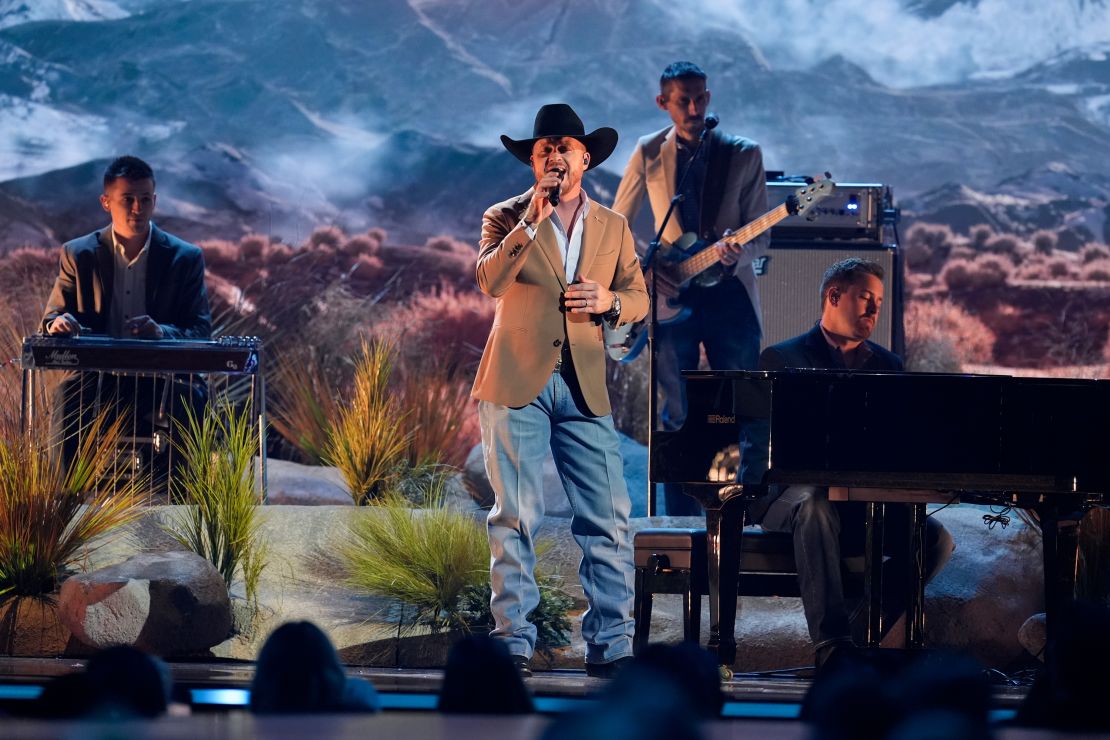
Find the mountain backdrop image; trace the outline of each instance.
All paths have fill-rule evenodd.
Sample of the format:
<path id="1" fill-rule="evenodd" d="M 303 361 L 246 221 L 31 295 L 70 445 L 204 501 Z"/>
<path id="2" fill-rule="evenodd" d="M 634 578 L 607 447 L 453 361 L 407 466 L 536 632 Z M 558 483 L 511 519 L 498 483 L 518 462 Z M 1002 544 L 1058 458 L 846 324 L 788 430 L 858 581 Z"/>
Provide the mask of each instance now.
<path id="1" fill-rule="evenodd" d="M 1110 7 L 1102 0 L 898 0 L 877 8 L 840 0 L 791 0 L 782 3 L 642 0 L 374 0 L 0 0 L 0 178 L 1 250 L 38 264 L 23 248 L 52 249 L 105 221 L 96 201 L 104 164 L 121 152 L 143 156 L 158 172 L 159 224 L 205 246 L 214 294 L 248 315 L 278 291 L 279 266 L 321 244 L 330 246 L 312 290 L 344 292 L 396 308 L 409 306 L 426 290 L 473 291 L 472 262 L 483 208 L 530 186 L 530 173 L 500 147 L 498 135 L 529 136 L 535 110 L 546 101 L 571 102 L 589 129 L 610 124 L 622 134 L 618 151 L 587 180 L 592 196 L 609 203 L 636 138 L 669 123 L 654 103 L 660 70 L 675 59 L 693 59 L 707 70 L 721 127 L 761 142 L 766 168 L 792 174 L 831 172 L 836 180 L 887 184 L 901 210 L 900 234 L 907 265 L 907 353 L 919 369 L 999 367 L 1091 376 L 1105 372 L 1110 300 Z M 641 218 L 637 235 L 650 239 Z"/>

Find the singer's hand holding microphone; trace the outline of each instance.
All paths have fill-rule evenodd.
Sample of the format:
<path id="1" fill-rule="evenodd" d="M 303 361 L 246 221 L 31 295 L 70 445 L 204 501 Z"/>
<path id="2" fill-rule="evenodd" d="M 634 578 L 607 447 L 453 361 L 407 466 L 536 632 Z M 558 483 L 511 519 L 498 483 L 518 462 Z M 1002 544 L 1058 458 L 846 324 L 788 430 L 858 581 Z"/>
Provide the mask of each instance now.
<path id="1" fill-rule="evenodd" d="M 559 203 L 560 191 L 564 171 L 557 168 L 547 171 L 537 183 L 525 218 L 530 224 L 534 225 L 549 217 Z"/>

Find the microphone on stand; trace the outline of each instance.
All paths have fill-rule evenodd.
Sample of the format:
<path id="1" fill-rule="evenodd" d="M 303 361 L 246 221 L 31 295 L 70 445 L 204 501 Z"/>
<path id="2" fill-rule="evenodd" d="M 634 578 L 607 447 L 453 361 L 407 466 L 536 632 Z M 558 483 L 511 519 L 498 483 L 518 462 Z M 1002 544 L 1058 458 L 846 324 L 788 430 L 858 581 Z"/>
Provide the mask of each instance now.
<path id="1" fill-rule="evenodd" d="M 720 120 L 717 114 L 711 112 L 706 114 L 704 121 L 704 126 L 700 136 L 701 139 L 704 139 L 708 132 L 713 129 L 719 124 Z"/>
<path id="2" fill-rule="evenodd" d="M 558 206 L 560 202 L 560 194 L 561 180 L 564 174 L 561 170 L 555 170 L 559 178 L 560 184 L 549 191 L 548 196 L 548 200 L 553 207 Z"/>

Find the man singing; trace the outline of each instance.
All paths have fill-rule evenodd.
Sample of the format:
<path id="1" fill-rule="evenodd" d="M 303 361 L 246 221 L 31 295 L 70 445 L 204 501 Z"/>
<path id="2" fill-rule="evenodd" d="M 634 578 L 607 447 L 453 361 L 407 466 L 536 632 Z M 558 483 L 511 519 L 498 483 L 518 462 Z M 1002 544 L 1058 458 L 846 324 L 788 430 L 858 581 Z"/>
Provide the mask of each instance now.
<path id="1" fill-rule="evenodd" d="M 705 128 L 706 113 L 711 97 L 706 73 L 693 62 L 680 61 L 671 64 L 662 72 L 656 105 L 670 116 L 672 125 L 640 139 L 628 163 L 612 208 L 632 222 L 647 196 L 659 229 L 685 170 L 689 166 L 679 202 L 662 238 L 671 244 L 687 231 L 710 243 L 767 212 L 766 178 L 758 143 L 717 130 L 709 131 L 697 157 L 693 157 Z M 760 305 L 752 261 L 766 250 L 769 236 L 763 235 L 741 245 L 720 245 L 721 262 L 729 267 L 710 284 L 698 284 L 698 279 L 681 293 L 680 302 L 691 311 L 690 317 L 679 323 L 659 326 L 654 341 L 657 354 L 657 377 L 662 397 L 661 425 L 668 431 L 682 427 L 686 414 L 686 393 L 681 371 L 698 369 L 702 346 L 711 368 L 725 370 L 755 369 L 761 340 Z M 676 484 L 664 485 L 666 512 L 670 515 L 700 515 L 700 506 Z"/>
<path id="2" fill-rule="evenodd" d="M 530 675 L 529 663 L 535 647 L 536 629 L 527 619 L 539 602 L 535 570 L 534 538 L 543 518 L 542 460 L 550 449 L 572 507 L 572 532 L 583 553 L 579 574 L 589 607 L 582 620 L 582 633 L 587 644 L 586 669 L 589 676 L 608 677 L 632 657 L 634 566 L 628 523 L 631 507 L 605 383 L 605 360 L 601 321 L 618 325 L 645 317 L 649 301 L 626 219 L 588 198 L 582 186 L 583 173 L 601 164 L 616 147 L 617 131 L 603 127 L 587 135 L 579 116 L 566 104 L 544 105 L 536 115 L 532 137 L 518 141 L 502 135 L 503 146 L 534 171 L 535 185 L 526 192 L 490 207 L 484 214 L 477 273 L 479 289 L 496 300 L 495 317 L 472 390 L 479 403 L 485 464 L 496 498 L 487 520 L 491 557 L 493 636 L 505 640 L 522 674 Z"/>

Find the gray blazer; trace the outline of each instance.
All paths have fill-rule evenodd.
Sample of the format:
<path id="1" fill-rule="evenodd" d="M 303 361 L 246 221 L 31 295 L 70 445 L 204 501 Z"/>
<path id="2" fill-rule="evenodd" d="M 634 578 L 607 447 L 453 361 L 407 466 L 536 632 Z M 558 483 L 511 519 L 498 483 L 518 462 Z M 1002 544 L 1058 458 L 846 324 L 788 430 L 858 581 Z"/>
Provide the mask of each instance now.
<path id="1" fill-rule="evenodd" d="M 159 229 L 153 225 L 147 261 L 146 296 L 147 314 L 162 326 L 166 339 L 207 339 L 211 334 L 211 318 L 206 288 L 203 254 L 199 248 Z M 58 315 L 69 312 L 83 325 L 98 333 L 106 332 L 114 275 L 111 235 L 108 227 L 65 243 L 62 248 L 59 273 L 48 300 L 41 327 L 44 334 L 48 324 Z"/>
<path id="2" fill-rule="evenodd" d="M 718 210 L 710 230 L 718 237 L 727 229 L 736 230 L 768 211 L 766 181 L 760 146 L 754 141 L 713 130 L 706 145 L 711 146 L 710 158 L 728 157 L 728 168 Z M 650 201 L 657 231 L 674 195 L 676 176 L 676 147 L 674 127 L 670 126 L 640 139 L 629 161 L 612 207 L 631 223 L 642 205 L 645 194 Z M 757 316 L 762 321 L 757 284 L 752 261 L 765 254 L 770 236 L 766 233 L 746 244 L 734 268 L 736 276 L 744 286 Z M 664 240 L 673 243 L 686 231 L 698 231 L 698 224 L 682 225 L 676 209 L 663 236 Z M 714 201 L 715 194 L 706 193 L 706 204 Z"/>

